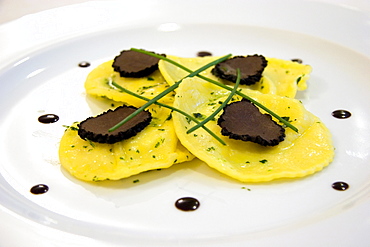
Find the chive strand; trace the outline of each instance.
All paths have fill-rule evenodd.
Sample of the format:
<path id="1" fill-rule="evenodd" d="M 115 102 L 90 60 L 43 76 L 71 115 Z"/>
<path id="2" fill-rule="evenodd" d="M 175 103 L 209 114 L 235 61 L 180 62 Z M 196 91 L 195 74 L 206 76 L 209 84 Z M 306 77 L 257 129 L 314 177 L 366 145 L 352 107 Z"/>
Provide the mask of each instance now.
<path id="1" fill-rule="evenodd" d="M 234 87 L 225 101 L 210 115 L 204 120 L 200 123 L 194 126 L 187 131 L 187 134 L 189 134 L 194 131 L 200 127 L 202 127 L 208 122 L 214 118 L 220 111 L 224 109 L 224 108 L 229 102 L 235 94 L 239 86 L 241 74 L 240 75 L 240 70 L 241 69 L 237 68 L 237 77 L 236 82 Z"/>
<path id="2" fill-rule="evenodd" d="M 161 103 L 157 101 L 158 102 L 154 102 L 154 104 L 170 109 L 173 111 L 175 111 L 181 114 L 198 124 L 200 123 L 197 119 L 185 112 L 179 109 L 163 103 Z M 112 85 L 122 91 L 138 98 L 146 101 L 150 101 L 150 99 L 143 96 L 137 94 L 120 86 L 120 85 L 114 82 L 112 82 Z M 226 143 L 218 136 L 208 128 L 206 126 L 202 126 L 203 129 L 218 141 L 223 145 L 226 145 Z"/>
<path id="3" fill-rule="evenodd" d="M 107 131 L 112 132 L 114 131 L 130 120 L 155 102 L 156 102 L 163 97 L 177 88 L 184 79 L 189 77 L 193 77 L 210 67 L 223 61 L 227 59 L 232 55 L 228 54 L 205 65 L 189 74 L 171 86 L 157 95 L 145 104 L 139 108 L 134 112 L 121 121 Z M 154 53 L 150 53 L 148 54 L 152 54 Z"/>
<path id="4" fill-rule="evenodd" d="M 254 104 L 268 113 L 293 130 L 293 131 L 298 132 L 298 129 L 293 125 L 265 106 L 252 98 L 246 95 L 241 92 L 237 91 L 236 94 L 250 101 Z M 156 57 L 172 64 L 184 70 L 189 73 L 190 73 L 194 72 L 192 70 L 180 64 L 173 60 L 166 57 L 139 49 L 132 48 L 131 50 L 132 50 L 146 54 L 151 56 Z M 232 89 L 221 83 L 199 74 L 195 75 L 204 80 L 223 88 L 227 90 L 231 91 Z"/>

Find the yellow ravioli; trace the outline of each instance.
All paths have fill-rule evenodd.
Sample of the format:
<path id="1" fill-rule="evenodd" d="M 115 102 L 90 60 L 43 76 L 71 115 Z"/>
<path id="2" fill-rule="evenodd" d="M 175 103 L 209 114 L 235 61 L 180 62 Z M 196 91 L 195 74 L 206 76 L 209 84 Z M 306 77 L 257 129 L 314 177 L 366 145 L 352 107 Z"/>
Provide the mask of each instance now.
<path id="1" fill-rule="evenodd" d="M 244 182 L 257 182 L 268 181 L 279 178 L 289 178 L 306 176 L 322 169 L 330 163 L 335 155 L 330 133 L 323 123 L 315 116 L 306 110 L 298 100 L 269 94 L 265 94 L 244 88 L 243 92 L 266 106 L 282 117 L 289 117 L 293 125 L 299 129 L 299 134 L 286 127 L 286 139 L 278 145 L 273 147 L 265 147 L 258 144 L 230 139 L 221 135 L 221 128 L 217 125 L 217 121 L 209 121 L 206 126 L 219 135 L 227 143 L 226 147 L 218 142 L 201 128 L 189 134 L 185 132 L 195 124 L 181 115 L 173 113 L 174 124 L 177 135 L 183 145 L 197 157 L 213 168 L 231 177 Z M 189 114 L 202 115 L 208 116 L 219 106 L 219 102 L 225 100 L 229 92 L 197 78 L 188 78 L 183 81 L 177 91 L 174 107 L 181 109 Z"/>
<path id="2" fill-rule="evenodd" d="M 78 135 L 76 128 L 76 124 L 66 130 L 61 140 L 59 150 L 59 157 L 62 166 L 74 176 L 82 180 L 89 181 L 112 180 L 116 180 L 124 178 L 150 170 L 170 167 L 175 163 L 179 163 L 193 159 L 195 157 L 185 149 L 179 142 L 173 127 L 173 120 L 165 120 L 169 117 L 170 111 L 164 108 L 155 107 L 155 111 L 152 110 L 153 120 L 149 126 L 132 138 L 113 144 L 102 144 L 83 140 Z"/>
<path id="3" fill-rule="evenodd" d="M 273 58 L 265 58 L 268 60 L 268 64 L 263 73 L 260 81 L 251 86 L 241 85 L 240 88 L 250 89 L 262 92 L 263 93 L 275 94 L 292 98 L 295 97 L 297 90 L 304 90 L 307 88 L 306 81 L 308 80 L 311 69 L 310 65 L 305 65 L 290 61 Z M 159 69 L 168 84 L 172 85 L 177 81 L 185 77 L 189 73 L 163 60 L 160 60 L 159 65 Z M 220 57 L 205 57 L 185 58 L 167 55 L 167 57 L 192 70 L 195 70 Z M 211 73 L 212 68 L 210 68 L 199 74 L 217 81 L 228 84 L 230 83 L 215 76 Z"/>
<path id="4" fill-rule="evenodd" d="M 106 98 L 119 102 L 121 102 L 138 107 L 142 106 L 146 102 L 136 97 L 120 91 L 112 85 L 113 81 L 130 91 L 150 99 L 154 97 L 166 89 L 168 85 L 161 74 L 158 70 L 146 77 L 140 78 L 132 78 L 120 77 L 119 73 L 114 71 L 112 67 L 113 59 L 100 65 L 90 72 L 85 82 L 85 87 L 86 93 L 94 96 Z M 163 103 L 172 104 L 173 100 L 173 94 L 168 94 L 159 101 Z"/>
<path id="5" fill-rule="evenodd" d="M 276 88 L 275 94 L 282 96 L 293 98 L 295 97 L 297 90 L 302 91 L 307 89 L 307 81 L 312 70 L 311 66 L 302 64 L 295 62 L 280 59 L 272 58 L 266 58 L 268 61 L 268 65 L 265 69 L 263 73 L 263 80 L 274 84 Z"/>

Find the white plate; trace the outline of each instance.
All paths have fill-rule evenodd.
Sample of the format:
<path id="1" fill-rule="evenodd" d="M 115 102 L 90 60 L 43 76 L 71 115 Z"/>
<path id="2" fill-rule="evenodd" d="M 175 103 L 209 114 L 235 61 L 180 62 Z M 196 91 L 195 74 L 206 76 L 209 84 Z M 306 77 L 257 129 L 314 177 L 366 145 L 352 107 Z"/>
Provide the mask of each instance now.
<path id="1" fill-rule="evenodd" d="M 342 7 L 313 2 L 285 2 L 265 1 L 245 2 L 241 1 L 177 1 L 96 2 L 46 11 L 0 27 L 0 43 L 5 55 L 0 62 L 0 104 L 2 108 L 0 142 L 1 157 L 0 174 L 0 245 L 7 246 L 77 246 L 243 246 L 250 245 L 257 246 L 318 246 L 365 246 L 369 243 L 370 220 L 368 211 L 370 186 L 369 152 L 370 148 L 370 118 L 368 113 L 370 78 L 369 14 Z M 83 85 L 86 76 L 97 64 L 112 58 L 122 50 L 135 47 L 181 56 L 195 56 L 198 51 L 209 51 L 216 55 L 257 53 L 285 59 L 300 58 L 314 68 L 307 92 L 298 95 L 306 107 L 321 118 L 333 133 L 336 149 L 335 161 L 321 172 L 302 179 L 280 180 L 268 183 L 246 184 L 227 178 L 198 161 L 175 166 L 170 169 L 146 173 L 116 182 L 85 183 L 75 179 L 60 168 L 57 155 L 58 143 L 65 126 L 102 111 L 106 106 L 85 95 Z M 181 212 L 174 207 L 175 200 L 184 196 L 193 196 L 200 200 L 201 207 L 193 212 Z M 53 113 L 61 117 L 58 122 L 46 125 L 37 121 L 39 115 Z M 41 195 L 30 194 L 30 187 L 40 183 L 49 185 L 50 191 Z M 347 119 L 335 119 L 330 114 L 337 109 L 348 109 L 353 115 Z M 351 187 L 345 191 L 335 191 L 330 187 L 334 181 L 346 181 Z M 80 61 L 89 61 L 93 66 L 84 69 L 77 66 Z M 24 38 L 28 33 L 31 38 L 29 43 L 14 38 Z M 325 14 L 329 19 L 315 17 Z"/>

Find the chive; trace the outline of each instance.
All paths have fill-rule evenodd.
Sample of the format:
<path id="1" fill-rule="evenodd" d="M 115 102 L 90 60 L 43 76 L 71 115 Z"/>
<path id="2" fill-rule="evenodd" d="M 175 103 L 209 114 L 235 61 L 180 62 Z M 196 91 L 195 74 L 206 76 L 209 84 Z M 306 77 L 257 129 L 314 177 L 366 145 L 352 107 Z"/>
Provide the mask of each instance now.
<path id="1" fill-rule="evenodd" d="M 277 114 L 275 113 L 265 106 L 252 98 L 246 95 L 239 91 L 237 91 L 236 94 L 250 101 L 254 104 L 268 113 L 277 119 L 288 127 L 292 129 L 293 131 L 298 132 L 298 129 L 290 123 L 282 118 Z M 132 50 L 156 57 L 172 64 L 186 71 L 186 72 L 193 73 L 193 71 L 186 67 L 166 57 L 160 56 L 162 55 L 155 54 L 142 50 L 134 48 L 130 48 Z M 194 75 L 204 80 L 223 88 L 230 91 L 232 90 L 227 86 L 219 82 L 199 74 Z"/>
<path id="2" fill-rule="evenodd" d="M 189 120 L 193 121 L 198 124 L 199 124 L 199 121 L 195 118 L 192 116 L 181 110 L 165 104 L 158 102 L 154 102 L 154 104 L 159 105 L 166 108 L 170 109 L 179 113 L 183 115 L 189 119 Z M 122 87 L 116 83 L 112 81 L 112 85 L 126 93 L 127 93 L 141 99 L 146 101 L 150 101 L 150 99 L 143 96 L 137 94 Z M 226 143 L 213 132 L 211 130 L 204 126 L 202 126 L 202 128 L 223 145 L 226 145 Z M 170 118 L 166 120 L 170 120 L 172 118 Z M 158 129 L 161 130 L 163 129 Z"/>
<path id="3" fill-rule="evenodd" d="M 114 126 L 107 131 L 111 132 L 117 129 L 137 115 L 144 110 L 144 109 L 153 104 L 166 95 L 176 89 L 185 78 L 192 77 L 196 76 L 196 75 L 210 67 L 223 61 L 227 59 L 232 55 L 230 54 L 227 55 L 222 57 L 211 62 L 191 73 L 186 76 L 154 97 L 145 104 L 139 108 L 134 112 Z M 146 52 L 150 55 L 154 53 Z M 142 52 L 145 53 L 146 51 Z"/>
<path id="4" fill-rule="evenodd" d="M 213 113 L 200 123 L 194 126 L 187 131 L 187 134 L 189 134 L 205 124 L 209 121 L 213 119 L 228 103 L 232 98 L 236 92 L 240 82 L 241 73 L 240 75 L 240 70 L 238 67 L 237 72 L 237 77 L 236 82 L 234 87 L 230 93 L 228 97 Z"/>

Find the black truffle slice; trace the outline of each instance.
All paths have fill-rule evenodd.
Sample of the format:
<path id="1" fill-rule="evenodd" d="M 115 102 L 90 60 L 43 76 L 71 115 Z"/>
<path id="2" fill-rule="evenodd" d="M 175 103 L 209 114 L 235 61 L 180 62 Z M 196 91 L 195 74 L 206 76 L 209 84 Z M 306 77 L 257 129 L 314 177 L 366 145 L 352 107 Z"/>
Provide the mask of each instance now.
<path id="1" fill-rule="evenodd" d="M 134 136 L 145 128 L 150 122 L 152 118 L 150 111 L 143 111 L 130 120 L 126 123 L 114 131 L 110 132 L 108 130 L 137 110 L 137 108 L 130 106 L 123 105 L 119 107 L 114 110 L 109 110 L 95 117 L 90 117 L 80 123 L 78 133 L 81 138 L 87 140 L 100 143 L 105 143 L 112 144 L 129 138 Z"/>
<path id="2" fill-rule="evenodd" d="M 240 84 L 246 85 L 250 85 L 254 84 L 260 80 L 262 76 L 262 73 L 268 62 L 263 56 L 259 55 L 254 55 L 250 56 L 236 56 L 232 58 L 222 62 L 218 64 L 212 69 L 212 73 L 218 77 L 232 82 L 236 82 L 237 76 L 237 68 L 241 69 L 240 70 L 241 74 Z"/>
<path id="3" fill-rule="evenodd" d="M 222 129 L 221 133 L 225 136 L 229 136 L 229 138 L 238 140 L 254 142 L 264 146 L 274 146 L 279 144 L 279 142 L 283 141 L 285 137 L 285 129 L 274 121 L 272 119 L 271 115 L 267 114 L 262 114 L 256 106 L 249 101 L 243 99 L 242 101 L 234 102 L 225 107 L 223 113 L 218 120 L 218 124 Z"/>
<path id="4" fill-rule="evenodd" d="M 130 50 L 125 50 L 120 53 L 120 55 L 116 56 L 112 65 L 113 69 L 120 74 L 121 77 L 130 77 L 137 78 L 144 77 L 149 75 L 158 69 L 158 65 L 159 59 L 155 57 L 138 52 Z"/>

